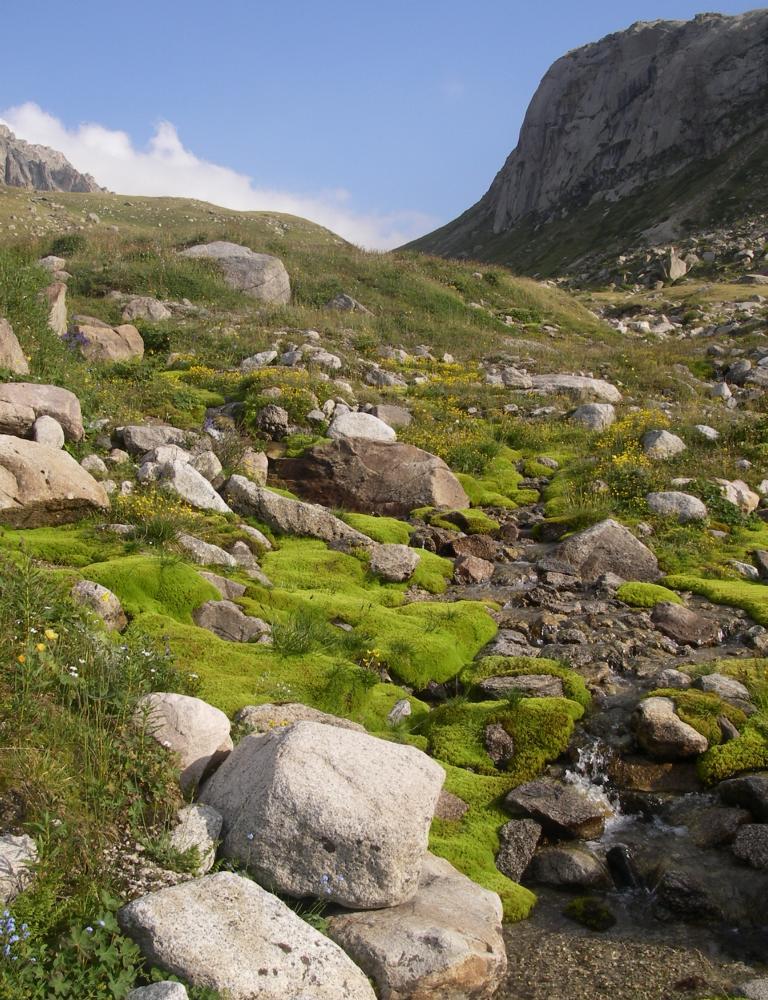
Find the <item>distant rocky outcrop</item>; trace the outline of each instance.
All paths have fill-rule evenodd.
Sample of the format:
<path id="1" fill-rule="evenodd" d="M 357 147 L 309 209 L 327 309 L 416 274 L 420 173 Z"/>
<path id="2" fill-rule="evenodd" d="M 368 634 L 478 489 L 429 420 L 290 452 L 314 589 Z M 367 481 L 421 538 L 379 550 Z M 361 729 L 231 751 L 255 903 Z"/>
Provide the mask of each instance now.
<path id="1" fill-rule="evenodd" d="M 0 124 L 0 183 L 10 186 L 45 191 L 57 191 L 87 193 L 104 191 L 91 175 L 79 172 L 66 158 L 63 154 L 46 146 L 30 144 L 18 138 L 7 126 Z"/>
<path id="2" fill-rule="evenodd" d="M 729 192 L 729 210 L 738 213 L 763 185 L 749 182 L 751 166 L 758 171 L 768 140 L 768 9 L 735 16 L 702 13 L 690 21 L 644 21 L 562 56 L 546 73 L 527 111 L 517 145 L 481 200 L 457 219 L 410 246 L 445 256 L 464 256 L 510 263 L 523 270 L 553 273 L 576 260 L 597 236 L 627 238 L 632 229 L 654 243 L 675 239 L 693 224 L 709 222 L 714 211 L 723 211 L 723 187 Z"/>

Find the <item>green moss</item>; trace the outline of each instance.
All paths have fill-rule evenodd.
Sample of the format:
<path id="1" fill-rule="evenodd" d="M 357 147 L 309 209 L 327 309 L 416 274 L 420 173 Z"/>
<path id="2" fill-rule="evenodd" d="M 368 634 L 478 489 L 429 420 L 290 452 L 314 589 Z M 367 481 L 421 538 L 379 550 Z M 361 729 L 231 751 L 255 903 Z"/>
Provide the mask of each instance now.
<path id="1" fill-rule="evenodd" d="M 432 525 L 450 530 L 459 530 L 467 534 L 474 534 L 495 535 L 500 526 L 499 522 L 479 509 L 464 508 L 430 516 L 430 521 Z"/>
<path id="2" fill-rule="evenodd" d="M 84 571 L 85 576 L 110 589 L 117 595 L 127 613 L 132 616 L 148 613 L 163 615 L 182 623 L 192 623 L 192 610 L 207 601 L 220 599 L 220 592 L 206 581 L 190 566 L 180 561 L 142 556 L 130 556 L 90 565 Z"/>
<path id="3" fill-rule="evenodd" d="M 405 522 L 389 517 L 383 517 L 354 513 L 344 513 L 341 518 L 349 525 L 375 541 L 384 544 L 408 544 L 413 528 Z"/>
<path id="4" fill-rule="evenodd" d="M 674 701 L 676 712 L 680 719 L 690 725 L 705 737 L 711 746 L 722 743 L 722 733 L 717 720 L 719 716 L 725 716 L 738 728 L 742 727 L 746 720 L 745 714 L 713 693 L 689 689 L 685 690 L 673 689 L 658 689 L 650 693 L 649 697 L 664 697 Z"/>
<path id="5" fill-rule="evenodd" d="M 563 914 L 570 919 L 594 931 L 601 932 L 607 931 L 616 924 L 616 918 L 607 905 L 600 900 L 593 897 L 577 897 L 569 902 L 563 910 Z"/>
<path id="6" fill-rule="evenodd" d="M 740 580 L 712 580 L 686 574 L 677 574 L 666 577 L 664 582 L 670 587 L 680 591 L 690 591 L 706 598 L 714 603 L 739 607 L 748 613 L 755 621 L 764 626 L 768 626 L 768 587 L 761 583 L 756 583 Z"/>
<path id="7" fill-rule="evenodd" d="M 10 549 L 23 549 L 32 557 L 48 563 L 76 567 L 84 567 L 93 562 L 105 560 L 117 555 L 123 551 L 123 544 L 107 533 L 98 533 L 90 526 L 63 525 L 58 527 L 47 527 L 23 530 L 0 529 L 0 547 Z"/>
<path id="8" fill-rule="evenodd" d="M 479 774 L 494 775 L 500 773 L 489 757 L 484 744 L 484 733 L 487 725 L 500 724 L 512 738 L 516 750 L 507 771 L 516 784 L 534 778 L 546 763 L 557 758 L 566 749 L 576 721 L 583 715 L 583 706 L 564 698 L 524 698 L 514 703 L 496 701 L 475 703 L 459 701 L 434 710 L 425 722 L 423 730 L 428 737 L 430 753 L 438 759 Z"/>
<path id="9" fill-rule="evenodd" d="M 535 478 L 542 477 L 551 478 L 554 470 L 548 466 L 534 459 L 527 459 L 523 464 L 523 472 L 526 477 Z"/>
<path id="10" fill-rule="evenodd" d="M 453 565 L 451 560 L 423 550 L 419 550 L 419 562 L 409 584 L 423 589 L 432 594 L 438 595 L 444 593 L 453 574 Z"/>
<path id="11" fill-rule="evenodd" d="M 506 921 L 518 921 L 528 917 L 536 901 L 534 894 L 501 874 L 495 866 L 495 857 L 499 847 L 498 831 L 509 819 L 501 807 L 501 796 L 512 787 L 509 779 L 477 775 L 441 762 L 446 770 L 446 790 L 456 795 L 469 805 L 467 813 L 458 821 L 434 819 L 430 835 L 430 850 L 446 859 L 471 879 L 500 896 Z"/>
<path id="12" fill-rule="evenodd" d="M 651 608 L 662 602 L 669 602 L 683 605 L 683 599 L 675 592 L 665 587 L 656 584 L 637 582 L 629 582 L 621 585 L 617 591 L 618 599 L 631 606 L 641 608 Z"/>
<path id="13" fill-rule="evenodd" d="M 489 462 L 483 474 L 479 476 L 458 473 L 457 477 L 468 496 L 472 505 L 476 507 L 490 506 L 513 509 L 521 503 L 528 502 L 530 497 L 537 498 L 537 493 L 526 490 L 518 490 L 523 477 L 517 470 L 516 464 L 520 457 L 518 453 L 508 448 L 502 448 L 497 456 Z"/>
<path id="14" fill-rule="evenodd" d="M 700 757 L 697 763 L 698 772 L 704 783 L 711 784 L 721 781 L 747 771 L 768 769 L 768 713 L 763 712 L 748 719 L 739 737 L 724 744 L 712 747 Z"/>
<path id="15" fill-rule="evenodd" d="M 587 709 L 591 704 L 591 697 L 584 681 L 578 673 L 563 666 L 556 661 L 544 658 L 489 656 L 475 661 L 465 667 L 458 678 L 464 685 L 473 686 L 490 677 L 499 676 L 543 675 L 558 677 L 562 680 L 565 697 Z"/>

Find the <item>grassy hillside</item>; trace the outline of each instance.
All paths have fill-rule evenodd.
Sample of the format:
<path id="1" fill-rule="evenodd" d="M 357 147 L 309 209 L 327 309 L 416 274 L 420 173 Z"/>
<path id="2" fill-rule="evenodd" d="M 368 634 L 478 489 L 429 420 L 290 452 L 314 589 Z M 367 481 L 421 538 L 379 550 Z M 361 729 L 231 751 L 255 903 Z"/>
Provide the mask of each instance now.
<path id="1" fill-rule="evenodd" d="M 31 363 L 31 380 L 70 387 L 83 402 L 86 440 L 66 447 L 76 458 L 109 452 L 108 435 L 123 424 L 156 420 L 198 430 L 208 407 L 240 402 L 242 419 L 216 445 L 226 475 L 236 469 L 246 446 L 294 455 L 323 436 L 326 424 L 311 424 L 306 415 L 329 398 L 405 404 L 415 419 L 398 437 L 440 455 L 460 477 L 473 507 L 450 515 L 469 532 L 494 532 L 516 509 L 541 499 L 546 516 L 541 533 L 561 534 L 614 515 L 631 526 L 646 521 L 670 585 L 743 606 L 768 622 L 763 586 L 741 581 L 729 563 L 768 543 L 764 523 L 726 508 L 706 479 L 713 476 L 760 481 L 765 453 L 765 401 L 759 393 L 732 411 L 708 395 L 714 373 L 705 338 L 654 338 L 619 333 L 593 312 L 663 307 L 655 300 L 613 289 L 579 299 L 550 285 L 514 276 L 501 266 L 449 261 L 413 253 L 367 254 L 316 225 L 284 215 L 231 212 L 198 202 L 103 195 L 39 195 L 0 187 L 0 314 L 11 322 Z M 165 866 L 189 870 L 190 860 L 174 856 L 166 839 L 180 798 L 167 756 L 129 723 L 139 695 L 155 689 L 198 694 L 231 715 L 247 704 L 297 700 L 360 722 L 371 732 L 428 750 L 447 767 L 447 787 L 470 806 L 464 818 L 434 822 L 431 847 L 501 896 L 509 919 L 525 917 L 535 898 L 495 870 L 502 794 L 562 755 L 590 700 L 580 679 L 563 664 L 536 660 L 537 668 L 563 678 L 566 698 L 471 701 L 475 657 L 496 632 L 493 602 L 450 590 L 451 561 L 425 551 L 414 579 L 415 593 L 373 577 L 364 552 L 340 553 L 315 540 L 278 536 L 254 520 L 273 546 L 257 555 L 272 589 L 236 569 L 229 574 L 247 587 L 240 606 L 272 625 L 273 646 L 227 643 L 193 624 L 192 611 L 215 594 L 175 543 L 182 530 L 222 547 L 250 538 L 240 517 L 198 513 L 168 494 L 137 483 L 132 463 L 109 469 L 134 491 L 113 497 L 112 511 L 74 526 L 0 531 L 0 826 L 34 834 L 42 855 L 38 879 L 14 906 L 15 920 L 28 924 L 23 982 L 0 965 L 0 994 L 14 1000 L 47 998 L 51 981 L 66 983 L 62 996 L 92 997 L 124 994 L 130 984 L 151 974 L 116 930 L 111 912 L 127 890 L 126 858 L 136 852 Z M 49 332 L 38 294 L 50 278 L 35 262 L 50 252 L 66 258 L 70 311 L 118 323 L 122 306 L 113 292 L 189 301 L 186 310 L 163 322 L 136 321 L 147 345 L 144 360 L 104 366 L 86 363 Z M 484 366 L 501 361 L 537 372 L 591 372 L 620 386 L 624 398 L 615 427 L 599 437 L 568 421 L 573 399 L 517 392 L 486 382 Z M 232 291 L 212 264 L 179 258 L 177 250 L 219 238 L 281 257 L 292 277 L 291 305 L 269 306 Z M 302 344 L 309 329 L 341 360 L 337 383 L 311 361 L 301 368 L 274 366 L 244 375 L 239 362 L 276 342 Z M 686 475 L 711 506 L 711 522 L 684 527 L 651 515 L 644 495 Z M 119 597 L 131 621 L 122 638 L 110 637 L 71 603 L 68 587 L 80 576 L 106 585 Z M 347 514 L 349 523 L 378 541 L 404 542 L 424 522 L 451 527 L 442 514 L 427 510 L 406 520 Z M 669 426 L 684 437 L 689 449 L 669 463 L 653 464 L 637 444 L 644 430 Z M 669 307 L 691 315 L 745 290 L 687 285 L 669 290 Z M 257 413 L 275 394 L 301 429 L 281 443 L 263 441 Z M 495 767 L 482 744 L 485 726 L 498 723 L 512 736 L 520 753 L 509 767 Z M 737 738 L 716 757 L 718 777 L 741 770 L 743 746 Z M 747 725 L 750 762 L 764 752 L 762 712 Z M 326 305 L 340 291 L 353 296 L 370 311 L 340 312 Z M 374 361 L 401 383 L 377 389 L 364 379 Z M 404 724 L 392 728 L 386 716 L 405 697 L 412 709 Z M 722 434 L 716 446 L 698 439 L 694 427 L 706 421 Z M 444 685 L 447 704 L 429 712 L 429 684 Z M 743 352 L 760 345 L 761 331 L 753 327 L 738 338 Z M 138 527 L 131 539 L 103 530 L 114 521 Z M 532 665 L 509 662 L 493 668 L 511 673 Z M 384 347 L 407 352 L 385 358 Z"/>

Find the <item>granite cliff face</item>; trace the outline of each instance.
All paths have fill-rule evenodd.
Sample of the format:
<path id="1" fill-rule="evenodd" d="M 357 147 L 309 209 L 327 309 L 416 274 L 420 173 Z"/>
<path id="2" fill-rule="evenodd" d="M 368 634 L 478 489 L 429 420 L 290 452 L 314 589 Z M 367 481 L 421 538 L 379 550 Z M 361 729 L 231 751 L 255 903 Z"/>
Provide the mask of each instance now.
<path id="1" fill-rule="evenodd" d="M 515 239 L 525 240 L 536 227 L 570 218 L 577 224 L 579 214 L 599 206 L 601 213 L 647 191 L 650 184 L 665 183 L 711 163 L 713 171 L 734 153 L 733 169 L 741 168 L 755 151 L 755 140 L 765 141 L 768 124 L 768 9 L 733 17 L 705 13 L 692 20 L 643 22 L 562 56 L 547 72 L 528 109 L 518 143 L 483 198 L 460 218 L 416 242 L 415 247 L 442 254 L 498 259 L 515 252 Z M 705 178 L 670 197 L 659 198 L 636 223 L 649 237 L 672 238 L 682 219 L 704 214 L 709 202 Z"/>
<path id="2" fill-rule="evenodd" d="M 30 144 L 17 138 L 8 127 L 0 124 L 0 183 L 10 186 L 45 191 L 58 191 L 88 193 L 103 191 L 92 176 L 80 173 L 73 167 L 62 153 L 44 146 Z"/>

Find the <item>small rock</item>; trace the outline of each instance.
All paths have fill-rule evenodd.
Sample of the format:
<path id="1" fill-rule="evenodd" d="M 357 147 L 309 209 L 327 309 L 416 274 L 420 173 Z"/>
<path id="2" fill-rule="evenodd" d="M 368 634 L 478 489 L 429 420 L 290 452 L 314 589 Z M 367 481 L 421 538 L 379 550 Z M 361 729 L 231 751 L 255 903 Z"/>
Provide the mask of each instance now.
<path id="1" fill-rule="evenodd" d="M 686 449 L 685 444 L 680 437 L 665 430 L 647 431 L 641 438 L 641 444 L 646 455 L 655 460 L 666 460 L 676 456 Z"/>
<path id="2" fill-rule="evenodd" d="M 73 599 L 76 603 L 86 607 L 100 617 L 109 631 L 122 631 L 127 624 L 127 619 L 119 599 L 113 592 L 98 583 L 88 580 L 79 580 L 73 586 L 70 592 Z"/>
<path id="3" fill-rule="evenodd" d="M 540 883 L 554 886 L 585 887 L 609 886 L 611 881 L 607 871 L 601 862 L 590 852 L 584 848 L 569 845 L 548 847 L 541 850 L 536 854 L 529 869 L 530 877 Z"/>
<path id="4" fill-rule="evenodd" d="M 376 544 L 371 551 L 370 568 L 372 573 L 386 581 L 393 582 L 404 582 L 411 578 L 419 563 L 420 557 L 416 550 L 406 545 L 400 544 Z"/>
<path id="5" fill-rule="evenodd" d="M 5 835 L 0 838 L 0 904 L 6 904 L 10 902 L 30 885 L 34 878 L 33 868 L 38 858 L 38 852 L 34 841 L 27 835 Z"/>
<path id="6" fill-rule="evenodd" d="M 507 809 L 519 811 L 540 823 L 547 835 L 562 839 L 596 839 L 602 835 L 607 814 L 604 806 L 594 801 L 585 793 L 575 786 L 561 783 L 552 779 L 542 778 L 522 785 L 508 793 L 504 801 Z"/>
<path id="7" fill-rule="evenodd" d="M 220 814 L 209 806 L 198 804 L 189 804 L 180 809 L 177 816 L 178 822 L 172 831 L 170 837 L 170 844 L 172 848 L 182 854 L 196 849 L 199 860 L 196 875 L 205 875 L 212 868 L 215 861 L 217 844 L 221 832 L 223 820 Z"/>
<path id="8" fill-rule="evenodd" d="M 488 582 L 493 576 L 496 567 L 492 562 L 470 555 L 462 555 L 455 560 L 454 569 L 454 581 L 459 584 L 478 584 Z"/>
<path id="9" fill-rule="evenodd" d="M 736 857 L 757 869 L 768 870 L 768 824 L 746 824 L 741 826 L 734 840 L 732 847 L 733 852 Z"/>
<path id="10" fill-rule="evenodd" d="M 495 860 L 497 869 L 503 874 L 518 883 L 534 855 L 542 834 L 542 828 L 540 824 L 531 819 L 520 820 L 512 820 L 503 826 L 499 832 L 500 847 Z"/>
<path id="11" fill-rule="evenodd" d="M 691 726 L 684 722 L 676 715 L 674 703 L 671 699 L 662 697 L 650 697 L 641 702 L 636 711 L 634 720 L 637 740 L 641 747 L 652 756 L 664 760 L 675 760 L 698 755 L 708 749 L 708 740 Z"/>

